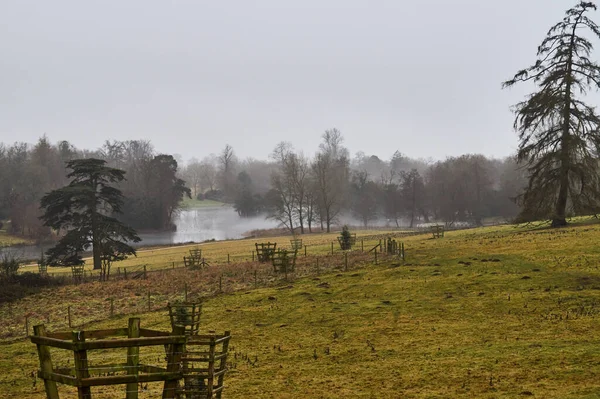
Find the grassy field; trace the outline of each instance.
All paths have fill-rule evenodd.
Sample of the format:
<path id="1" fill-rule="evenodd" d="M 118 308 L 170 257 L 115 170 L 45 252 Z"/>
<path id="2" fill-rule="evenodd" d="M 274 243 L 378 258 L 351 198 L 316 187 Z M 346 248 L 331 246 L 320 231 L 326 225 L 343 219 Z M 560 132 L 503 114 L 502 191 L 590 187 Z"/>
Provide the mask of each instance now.
<path id="1" fill-rule="evenodd" d="M 30 244 L 31 242 L 29 240 L 8 234 L 5 230 L 0 230 L 0 247 L 7 246 L 17 245 L 22 244 Z"/>
<path id="2" fill-rule="evenodd" d="M 185 197 L 182 202 L 181 205 L 182 208 L 195 208 L 214 207 L 218 207 L 226 205 L 222 202 L 210 200 L 198 200 L 194 198 L 190 199 L 190 198 Z"/>
<path id="3" fill-rule="evenodd" d="M 407 262 L 381 257 L 378 265 L 372 264 L 371 255 L 355 253 L 346 272 L 340 255 L 326 256 L 333 235 L 305 236 L 314 253 L 299 259 L 298 273 L 285 281 L 270 274 L 268 266 L 258 266 L 252 262 L 232 264 L 216 263 L 204 271 L 173 270 L 151 273 L 147 280 L 133 280 L 64 287 L 0 307 L 3 324 L 21 331 L 25 314 L 35 323 L 46 322 L 50 330 L 65 329 L 66 307 L 72 305 L 74 323 L 93 328 L 127 326 L 127 315 L 96 322 L 108 309 L 107 298 L 114 298 L 116 314 L 141 314 L 143 327 L 169 329 L 164 303 L 181 297 L 186 284 L 191 297 L 205 296 L 202 330 L 232 331 L 231 372 L 226 376 L 225 398 L 294 398 L 302 397 L 411 398 L 600 398 L 600 331 L 597 327 L 600 320 L 600 247 L 600 224 L 585 224 L 558 230 L 508 226 L 448 232 L 444 239 L 432 240 L 429 235 L 406 237 Z M 35 346 L 25 340 L 4 344 L 0 353 L 0 397 L 43 398 L 43 384 L 31 377 L 38 364 Z M 254 240 L 201 244 L 207 253 L 221 254 L 252 249 Z M 97 390 L 97 397 L 108 398 L 116 395 L 114 388 Z M 161 256 L 181 256 L 187 249 L 165 249 Z M 361 232 L 370 244 L 378 239 L 377 233 Z M 57 366 L 67 364 L 68 357 L 56 354 Z M 150 309 L 161 309 L 147 312 L 147 293 L 151 293 Z M 73 391 L 64 389 L 65 397 L 76 397 Z M 151 389 L 139 398 L 153 398 Z M 224 279 L 221 294 L 218 288 L 219 278 Z M 321 259 L 321 268 L 316 268 L 316 255 Z M 256 269 L 259 283 L 252 278 Z"/>

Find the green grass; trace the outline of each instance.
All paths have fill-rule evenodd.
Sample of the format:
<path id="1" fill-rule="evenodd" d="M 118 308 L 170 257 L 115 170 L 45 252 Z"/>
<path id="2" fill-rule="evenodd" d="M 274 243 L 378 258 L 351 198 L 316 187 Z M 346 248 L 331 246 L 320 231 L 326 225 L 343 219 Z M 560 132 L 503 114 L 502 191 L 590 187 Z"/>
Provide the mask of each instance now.
<path id="1" fill-rule="evenodd" d="M 13 235 L 9 235 L 5 230 L 0 230 L 0 247 L 24 244 L 31 244 L 31 240 L 29 240 L 19 237 Z"/>
<path id="2" fill-rule="evenodd" d="M 206 271 L 175 270 L 147 279 L 65 287 L 18 301 L 10 312 L 6 304 L 0 307 L 1 320 L 21 320 L 24 311 L 39 322 L 49 318 L 50 331 L 64 324 L 66 305 L 73 305 L 76 323 L 86 322 L 88 328 L 127 326 L 127 315 L 92 324 L 87 317 L 97 309 L 107 309 L 107 296 L 116 297 L 118 313 L 143 313 L 145 294 L 151 291 L 156 308 L 181 295 L 186 283 L 192 296 L 207 296 L 202 318 L 202 330 L 232 331 L 231 371 L 226 377 L 225 398 L 289 398 L 308 397 L 337 398 L 514 398 L 531 396 L 541 398 L 598 398 L 600 390 L 600 329 L 600 269 L 600 225 L 585 224 L 558 230 L 520 226 L 491 227 L 447 233 L 444 239 L 432 240 L 429 234 L 405 238 L 408 259 L 404 265 L 390 258 L 374 266 L 358 253 L 346 273 L 341 264 L 341 257 L 325 257 L 332 235 L 307 236 L 322 260 L 319 276 L 314 266 L 316 256 L 305 258 L 294 281 L 285 282 L 268 274 L 268 266 L 257 267 L 265 288 L 252 289 L 255 264 L 216 264 Z M 2 346 L 0 390 L 9 397 L 43 398 L 43 385 L 29 376 L 38 366 L 35 346 L 25 341 Z M 165 310 L 142 314 L 142 327 L 169 329 Z M 204 244 L 218 254 L 229 251 L 235 243 L 250 248 L 254 240 Z M 219 275 L 225 275 L 225 294 L 216 295 L 215 285 Z"/>
<path id="3" fill-rule="evenodd" d="M 208 200 L 198 200 L 194 198 L 190 199 L 190 198 L 185 197 L 181 204 L 181 207 L 189 209 L 190 208 L 197 208 L 214 207 L 218 207 L 227 205 L 223 203 L 218 201 Z"/>

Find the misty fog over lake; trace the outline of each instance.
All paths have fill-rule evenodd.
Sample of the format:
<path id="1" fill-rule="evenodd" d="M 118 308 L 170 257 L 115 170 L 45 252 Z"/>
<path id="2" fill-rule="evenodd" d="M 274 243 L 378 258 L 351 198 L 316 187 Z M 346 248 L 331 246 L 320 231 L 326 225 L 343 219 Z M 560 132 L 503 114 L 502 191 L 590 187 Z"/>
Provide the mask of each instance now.
<path id="1" fill-rule="evenodd" d="M 160 245 L 173 243 L 196 242 L 200 242 L 212 239 L 221 240 L 242 238 L 244 233 L 257 229 L 268 229 L 277 227 L 277 222 L 267 219 L 263 215 L 247 218 L 241 218 L 231 206 L 221 206 L 219 207 L 210 207 L 186 209 L 180 211 L 174 220 L 178 230 L 171 232 L 167 232 L 143 234 L 138 234 L 142 240 L 141 245 Z"/>

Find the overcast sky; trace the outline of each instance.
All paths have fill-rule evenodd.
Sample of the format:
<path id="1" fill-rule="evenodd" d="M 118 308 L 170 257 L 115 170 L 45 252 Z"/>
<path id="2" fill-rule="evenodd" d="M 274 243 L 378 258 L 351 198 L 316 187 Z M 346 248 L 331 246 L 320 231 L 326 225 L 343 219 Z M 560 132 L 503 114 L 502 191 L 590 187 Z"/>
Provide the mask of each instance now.
<path id="1" fill-rule="evenodd" d="M 361 151 L 388 159 L 396 149 L 412 157 L 439 158 L 473 152 L 499 157 L 511 154 L 518 146 L 509 107 L 527 92 L 526 87 L 501 91 L 501 82 L 535 61 L 535 51 L 550 26 L 559 20 L 575 1 L 541 0 L 360 0 L 239 0 L 235 1 L 171 0 L 0 0 L 0 141 L 8 144 L 16 141 L 35 142 L 44 133 L 54 142 L 65 139 L 80 148 L 96 149 L 107 139 L 150 139 L 159 152 L 181 154 L 185 159 L 217 153 L 229 142 L 240 157 L 266 158 L 278 141 L 287 140 L 309 155 L 314 153 L 324 130 L 333 126 L 341 130 L 351 154 Z"/>

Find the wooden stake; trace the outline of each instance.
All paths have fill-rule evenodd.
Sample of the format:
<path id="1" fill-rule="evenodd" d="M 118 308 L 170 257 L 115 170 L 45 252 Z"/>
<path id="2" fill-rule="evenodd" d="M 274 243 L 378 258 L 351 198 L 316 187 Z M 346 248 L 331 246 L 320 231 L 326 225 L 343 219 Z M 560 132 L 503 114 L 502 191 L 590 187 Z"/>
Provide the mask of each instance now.
<path id="1" fill-rule="evenodd" d="M 129 347 L 127 351 L 127 375 L 138 375 L 139 358 L 139 347 Z M 139 338 L 140 334 L 140 318 L 130 318 L 128 328 L 128 338 Z M 134 383 L 127 384 L 126 399 L 138 399 L 138 383 Z"/>
<path id="2" fill-rule="evenodd" d="M 305 245 L 304 248 L 304 255 L 306 258 L 307 254 L 307 245 Z"/>
<path id="3" fill-rule="evenodd" d="M 39 361 L 40 361 L 40 369 L 44 372 L 50 374 L 54 372 L 51 357 L 50 351 L 48 347 L 44 345 L 37 345 Z M 59 396 L 56 382 L 44 379 L 44 383 L 46 394 L 47 399 L 59 399 Z M 37 325 L 33 327 L 34 335 L 37 336 L 46 336 L 46 331 L 44 325 Z"/>
<path id="4" fill-rule="evenodd" d="M 74 351 L 74 355 L 75 377 L 79 380 L 91 377 L 90 376 L 88 367 L 87 350 L 78 350 Z M 85 331 L 72 331 L 72 340 L 74 344 L 81 343 L 85 342 Z M 80 386 L 78 389 L 78 398 L 83 399 L 91 398 L 91 389 L 89 386 L 85 387 Z"/>

